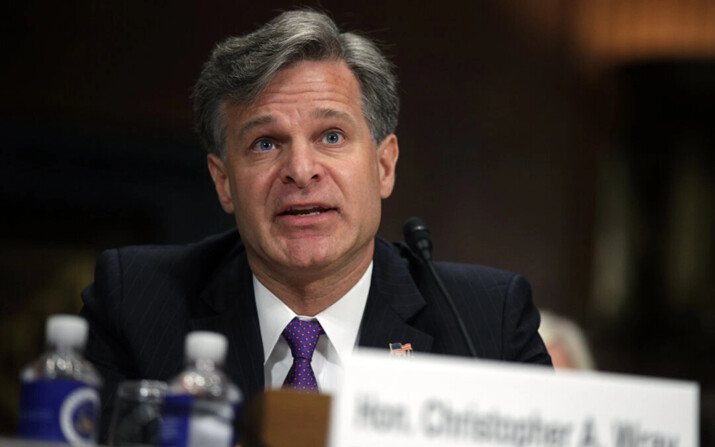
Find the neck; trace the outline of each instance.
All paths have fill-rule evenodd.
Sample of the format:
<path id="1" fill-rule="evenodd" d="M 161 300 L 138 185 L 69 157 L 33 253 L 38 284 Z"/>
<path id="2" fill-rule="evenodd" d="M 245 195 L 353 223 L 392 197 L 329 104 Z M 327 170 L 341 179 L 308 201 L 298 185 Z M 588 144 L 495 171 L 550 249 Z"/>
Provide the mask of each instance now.
<path id="1" fill-rule="evenodd" d="M 326 272 L 299 272 L 290 275 L 279 274 L 254 267 L 249 256 L 249 263 L 257 279 L 269 290 L 289 307 L 296 315 L 314 316 L 331 306 L 350 291 L 364 275 L 372 260 L 373 250 L 369 250 L 369 255 L 352 265 Z"/>

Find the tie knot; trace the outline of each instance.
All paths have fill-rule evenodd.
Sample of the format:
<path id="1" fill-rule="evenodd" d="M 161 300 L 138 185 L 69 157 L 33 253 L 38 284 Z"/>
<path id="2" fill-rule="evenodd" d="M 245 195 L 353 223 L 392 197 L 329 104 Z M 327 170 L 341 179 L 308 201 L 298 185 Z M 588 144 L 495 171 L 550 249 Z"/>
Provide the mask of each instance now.
<path id="1" fill-rule="evenodd" d="M 282 334 L 289 346 L 294 358 L 301 358 L 311 360 L 320 335 L 325 333 L 317 320 L 307 321 L 301 320 L 296 317 L 287 325 Z"/>

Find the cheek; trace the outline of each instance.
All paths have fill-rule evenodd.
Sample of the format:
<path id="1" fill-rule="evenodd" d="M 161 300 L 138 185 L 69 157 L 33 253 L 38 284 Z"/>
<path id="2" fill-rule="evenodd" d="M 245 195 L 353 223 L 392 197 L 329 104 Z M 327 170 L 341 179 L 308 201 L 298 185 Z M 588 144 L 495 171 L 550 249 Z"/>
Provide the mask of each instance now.
<path id="1" fill-rule="evenodd" d="M 353 194 L 352 199 L 355 209 L 354 211 L 360 219 L 366 223 L 379 217 L 381 213 L 381 188 L 378 169 L 376 164 L 366 163 L 359 171 L 353 172 L 351 178 L 350 189 Z"/>
<path id="2" fill-rule="evenodd" d="M 271 171 L 263 169 L 243 169 L 234 171 L 234 191 L 241 203 L 246 204 L 255 204 L 258 198 L 266 195 L 270 187 Z"/>
<path id="3" fill-rule="evenodd" d="M 266 194 L 266 183 L 261 181 L 261 176 L 252 175 L 252 173 L 238 172 L 234 178 L 235 180 L 232 186 L 232 200 L 235 208 L 235 212 L 237 219 L 239 218 L 243 221 L 249 221 L 256 218 L 260 214 L 258 211 L 263 205 Z"/>
<path id="4" fill-rule="evenodd" d="M 379 197 L 380 184 L 378 171 L 376 165 L 370 163 L 362 160 L 351 165 L 349 164 L 340 168 L 331 170 L 333 181 L 339 187 L 345 199 L 357 202 L 364 206 L 370 203 L 375 197 Z"/>
<path id="5" fill-rule="evenodd" d="M 352 162 L 348 162 L 344 168 L 345 176 L 349 176 L 352 182 L 357 185 L 361 185 L 363 188 L 373 190 L 380 185 L 380 168 L 375 156 L 367 156 L 357 158 L 353 158 Z M 373 149 L 365 149 L 369 151 Z"/>

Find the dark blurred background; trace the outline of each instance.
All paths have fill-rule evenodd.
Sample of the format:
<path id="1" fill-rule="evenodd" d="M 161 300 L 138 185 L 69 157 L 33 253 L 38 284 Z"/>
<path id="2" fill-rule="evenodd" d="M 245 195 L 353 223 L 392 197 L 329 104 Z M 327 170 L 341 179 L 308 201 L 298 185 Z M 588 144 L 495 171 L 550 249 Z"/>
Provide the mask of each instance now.
<path id="1" fill-rule="evenodd" d="M 701 388 L 703 443 L 712 436 L 715 414 L 715 124 L 715 2 L 708 0 L 542 0 L 413 2 L 404 0 L 347 6 L 342 1 L 303 2 L 328 10 L 345 30 L 361 30 L 381 42 L 398 67 L 402 105 L 397 189 L 385 203 L 381 235 L 400 240 L 403 220 L 418 214 L 431 226 L 437 259 L 486 264 L 521 272 L 531 281 L 537 305 L 572 319 L 584 329 L 599 370 L 699 381 Z M 192 126 L 190 90 L 213 45 L 229 35 L 248 32 L 295 2 L 186 1 L 34 1 L 5 5 L 0 73 L 0 194 L 2 201 L 0 264 L 0 433 L 14 433 L 18 403 L 18 371 L 42 350 L 45 316 L 79 310 L 79 291 L 92 281 L 94 261 L 102 249 L 129 244 L 188 242 L 234 225 L 220 210 Z"/>

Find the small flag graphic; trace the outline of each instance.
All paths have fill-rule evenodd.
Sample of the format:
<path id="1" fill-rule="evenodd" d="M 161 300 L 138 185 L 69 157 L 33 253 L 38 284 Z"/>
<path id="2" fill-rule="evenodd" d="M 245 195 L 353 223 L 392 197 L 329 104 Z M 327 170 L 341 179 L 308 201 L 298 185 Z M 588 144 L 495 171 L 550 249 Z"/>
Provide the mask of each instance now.
<path id="1" fill-rule="evenodd" d="M 390 343 L 389 345 L 390 351 L 390 355 L 408 357 L 412 356 L 413 349 L 412 348 L 411 343 Z"/>

